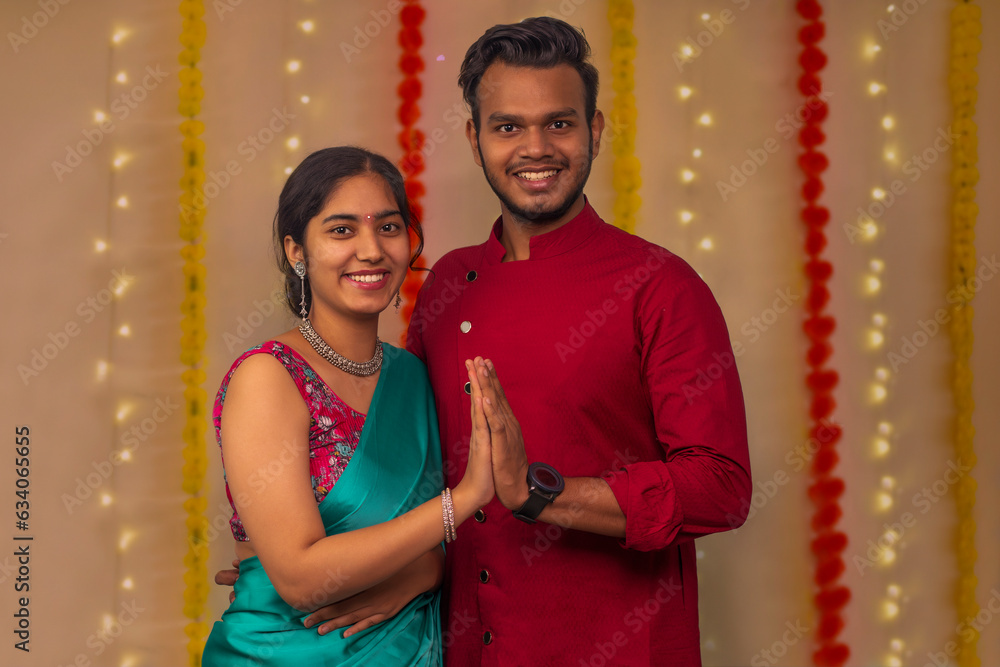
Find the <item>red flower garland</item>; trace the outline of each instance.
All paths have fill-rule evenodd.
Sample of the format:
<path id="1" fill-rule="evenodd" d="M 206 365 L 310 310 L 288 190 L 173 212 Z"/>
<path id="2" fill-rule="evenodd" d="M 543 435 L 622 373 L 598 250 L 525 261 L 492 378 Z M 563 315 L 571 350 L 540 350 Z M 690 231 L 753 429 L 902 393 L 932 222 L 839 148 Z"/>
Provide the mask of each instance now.
<path id="1" fill-rule="evenodd" d="M 424 68 L 424 62 L 418 51 L 424 42 L 420 28 L 426 13 L 418 0 L 407 0 L 401 12 L 401 26 L 397 40 L 403 52 L 399 60 L 399 68 L 403 75 L 403 79 L 396 89 L 401 101 L 396 114 L 403 128 L 398 135 L 398 142 L 404 152 L 400 163 L 410 207 L 411 217 L 415 224 L 421 224 L 423 211 L 420 199 L 426 191 L 418 177 L 425 169 L 423 149 L 426 135 L 414 126 L 422 114 L 418 103 L 422 93 L 422 85 L 418 75 Z M 400 291 L 404 302 L 401 313 L 402 320 L 408 324 L 413 311 L 416 296 L 422 284 L 423 273 L 410 271 L 405 279 Z M 411 229 L 411 242 L 415 247 L 419 240 Z M 415 263 L 414 267 L 425 267 L 422 256 Z"/>
<path id="2" fill-rule="evenodd" d="M 846 568 L 842 556 L 847 544 L 847 535 L 835 529 L 843 513 L 838 500 L 844 494 L 845 483 L 832 473 L 840 459 L 835 448 L 842 435 L 840 427 L 830 423 L 829 418 L 836 405 L 832 394 L 839 381 L 838 373 L 825 367 L 833 351 L 829 341 L 837 322 L 825 312 L 830 296 L 827 284 L 833 272 L 833 265 L 821 257 L 828 242 L 824 230 L 830 219 L 829 209 L 816 203 L 824 189 L 821 177 L 829 165 L 828 157 L 818 150 L 826 138 L 820 126 L 828 114 L 828 107 L 821 97 L 822 85 L 818 72 L 827 65 L 827 55 L 817 46 L 825 34 L 825 25 L 820 20 L 823 10 L 818 0 L 799 0 L 796 5 L 797 13 L 808 22 L 798 33 L 798 40 L 803 48 L 798 60 L 803 70 L 797 86 L 806 99 L 807 116 L 798 138 L 803 150 L 797 162 L 806 178 L 801 191 L 805 204 L 801 211 L 801 219 L 807 229 L 804 246 L 808 259 L 803 267 L 810 287 L 805 308 L 808 315 L 802 327 L 810 342 L 807 354 L 808 373 L 805 380 L 812 398 L 810 409 L 810 437 L 820 444 L 811 468 L 813 482 L 808 491 L 815 508 L 810 524 L 815 535 L 810 547 L 816 559 L 814 578 L 817 589 L 814 599 L 819 615 L 816 633 L 817 649 L 813 655 L 813 665 L 839 667 L 850 657 L 849 646 L 836 640 L 844 627 L 842 611 L 850 599 L 850 589 L 838 583 Z"/>

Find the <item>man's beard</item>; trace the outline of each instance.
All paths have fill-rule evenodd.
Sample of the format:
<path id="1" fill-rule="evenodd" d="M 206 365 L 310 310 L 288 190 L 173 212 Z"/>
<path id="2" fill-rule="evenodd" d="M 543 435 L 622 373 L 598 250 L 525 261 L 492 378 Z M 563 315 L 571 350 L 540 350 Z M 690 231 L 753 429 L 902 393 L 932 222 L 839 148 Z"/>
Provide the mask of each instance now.
<path id="1" fill-rule="evenodd" d="M 553 209 L 534 210 L 521 207 L 512 201 L 497 187 L 485 165 L 487 164 L 483 156 L 481 147 L 477 147 L 479 151 L 484 175 L 494 193 L 508 211 L 520 222 L 542 226 L 557 220 L 564 216 L 578 199 L 582 193 L 590 174 L 593 158 L 593 140 L 591 140 L 588 147 L 588 159 L 580 174 L 579 182 L 574 190 L 560 203 Z"/>

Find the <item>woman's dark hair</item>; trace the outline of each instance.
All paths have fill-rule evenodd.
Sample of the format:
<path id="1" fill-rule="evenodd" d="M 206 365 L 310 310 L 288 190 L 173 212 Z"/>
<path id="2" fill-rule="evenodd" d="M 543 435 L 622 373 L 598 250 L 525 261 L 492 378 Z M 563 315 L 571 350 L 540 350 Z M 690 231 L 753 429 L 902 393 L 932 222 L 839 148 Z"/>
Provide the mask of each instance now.
<path id="1" fill-rule="evenodd" d="M 480 96 L 489 95 L 490 81 L 484 83 L 484 92 L 480 92 L 483 75 L 490 66 L 497 61 L 510 66 L 546 69 L 565 64 L 572 66 L 580 75 L 585 88 L 585 112 L 588 126 L 595 116 L 599 81 L 598 71 L 589 61 L 591 50 L 585 36 L 566 22 L 550 17 L 533 17 L 514 24 L 494 25 L 468 49 L 461 67 L 458 82 L 463 91 L 464 100 L 469 106 L 476 131 L 480 130 L 479 106 Z"/>
<path id="2" fill-rule="evenodd" d="M 281 192 L 273 226 L 273 244 L 278 267 L 284 277 L 286 304 L 294 315 L 299 315 L 302 292 L 302 281 L 296 274 L 285 253 L 284 240 L 288 235 L 298 244 L 304 246 L 305 230 L 310 220 L 319 214 L 328 199 L 346 179 L 367 174 L 377 175 L 385 181 L 402 215 L 406 229 L 416 236 L 418 243 L 409 263 L 412 269 L 423 248 L 423 234 L 419 223 L 410 211 L 403 178 L 400 172 L 387 158 L 362 148 L 351 146 L 341 146 L 317 150 L 303 160 L 290 175 Z M 307 312 L 311 307 L 311 290 L 307 288 L 305 296 Z"/>

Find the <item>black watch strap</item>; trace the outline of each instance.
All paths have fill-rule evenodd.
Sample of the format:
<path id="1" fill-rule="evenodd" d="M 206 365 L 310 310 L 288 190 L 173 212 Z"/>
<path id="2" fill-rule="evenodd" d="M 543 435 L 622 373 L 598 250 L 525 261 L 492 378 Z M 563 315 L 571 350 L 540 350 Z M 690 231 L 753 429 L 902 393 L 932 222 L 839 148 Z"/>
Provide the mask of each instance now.
<path id="1" fill-rule="evenodd" d="M 519 508 L 513 512 L 515 517 L 529 524 L 535 524 L 538 516 L 546 506 L 552 502 L 552 498 L 551 500 L 536 492 L 531 492 L 526 502 Z"/>

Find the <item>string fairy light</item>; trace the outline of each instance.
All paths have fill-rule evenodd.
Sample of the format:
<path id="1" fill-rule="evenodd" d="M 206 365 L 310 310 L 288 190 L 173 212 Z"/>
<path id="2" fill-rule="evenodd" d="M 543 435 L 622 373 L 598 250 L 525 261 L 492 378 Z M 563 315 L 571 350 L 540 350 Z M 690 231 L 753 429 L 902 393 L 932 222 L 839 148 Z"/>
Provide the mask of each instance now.
<path id="1" fill-rule="evenodd" d="M 687 136 L 695 137 L 697 142 L 686 150 L 692 161 L 681 165 L 677 172 L 680 183 L 691 188 L 686 190 L 692 194 L 692 201 L 685 201 L 677 211 L 679 224 L 690 228 L 692 247 L 695 251 L 706 252 L 713 251 L 716 247 L 716 240 L 698 228 L 699 215 L 697 210 L 692 210 L 694 193 L 697 189 L 701 174 L 694 161 L 700 161 L 706 154 L 705 144 L 701 143 L 706 135 L 702 134 L 714 127 L 718 120 L 714 113 L 704 108 L 697 109 L 694 105 L 698 97 L 698 92 L 691 80 L 683 80 L 676 90 L 679 101 L 684 105 L 685 115 L 694 128 Z M 689 76 L 692 68 L 686 67 L 703 53 L 688 39 L 680 44 L 672 56 L 683 78 Z M 706 13 L 692 15 L 692 20 L 697 24 L 702 25 L 711 19 L 711 15 Z"/>
<path id="2" fill-rule="evenodd" d="M 118 147 L 108 149 L 114 154 L 107 164 L 109 180 L 109 192 L 118 192 L 109 198 L 104 234 L 93 242 L 93 253 L 107 256 L 113 234 L 115 218 L 129 215 L 130 199 L 126 192 L 121 192 L 120 179 L 122 173 L 133 157 L 127 152 Z M 114 31 L 109 41 L 109 51 L 105 108 L 110 109 L 114 100 L 115 84 L 126 84 L 129 80 L 128 72 L 122 69 L 115 71 L 116 55 L 131 32 L 123 27 Z M 108 379 L 112 367 L 108 359 L 112 359 L 117 337 L 126 338 L 131 335 L 131 327 L 126 323 L 121 323 L 117 328 L 113 325 L 109 330 L 106 357 L 95 360 L 95 382 L 102 383 Z M 108 306 L 109 319 L 113 324 L 118 318 L 118 301 L 125 297 L 130 281 L 120 280 L 109 288 L 111 297 Z M 119 511 L 115 499 L 115 479 L 107 480 L 103 490 L 95 496 L 99 508 L 112 512 Z M 112 431 L 117 431 L 134 411 L 136 405 L 129 399 L 122 399 L 113 412 Z M 101 108 L 93 112 L 94 123 L 102 126 L 110 121 L 108 113 Z M 109 612 L 102 616 L 101 622 L 105 629 L 113 629 L 114 617 Z M 122 569 L 121 549 L 113 560 L 116 578 Z M 112 594 L 112 608 L 117 608 L 120 603 L 119 591 L 115 590 Z M 134 588 L 134 580 L 128 578 L 129 587 Z M 112 450 L 108 458 L 114 459 L 116 453 Z"/>
<path id="3" fill-rule="evenodd" d="M 874 360 L 871 378 L 868 382 L 868 413 L 875 422 L 875 431 L 870 437 L 871 444 L 870 455 L 874 465 L 884 468 L 878 483 L 871 491 L 873 523 L 882 525 L 883 529 L 878 539 L 880 545 L 887 545 L 881 551 L 879 561 L 882 576 L 892 577 L 898 562 L 898 548 L 903 546 L 903 536 L 891 529 L 885 529 L 884 516 L 893 509 L 899 490 L 896 478 L 884 470 L 893 460 L 891 438 L 893 428 L 887 416 L 891 400 L 892 372 L 881 364 L 889 330 L 888 318 L 880 307 L 887 273 L 886 261 L 880 256 L 881 240 L 885 229 L 884 216 L 896 200 L 896 182 L 892 181 L 892 187 L 874 186 L 870 189 L 871 199 L 864 216 L 863 250 L 869 253 L 867 268 L 862 275 L 862 292 L 871 310 L 870 323 L 863 327 L 862 346 Z M 873 144 L 873 159 L 881 158 L 886 166 L 881 168 L 877 180 L 888 180 L 898 163 L 895 134 L 896 120 L 890 109 L 891 91 L 885 82 L 888 52 L 880 48 L 868 54 L 868 59 L 875 72 L 868 84 L 862 84 L 872 106 L 872 118 L 878 119 L 880 141 Z M 887 587 L 885 596 L 875 602 L 875 607 L 869 611 L 874 621 L 894 628 L 904 614 L 898 585 L 893 584 Z M 899 640 L 890 640 L 882 664 L 887 667 L 903 663 Z"/>

